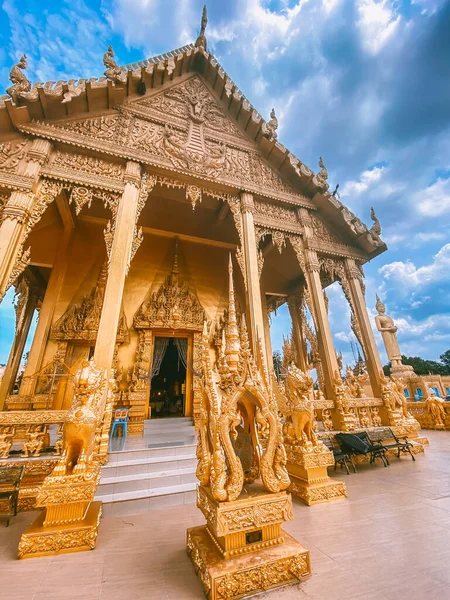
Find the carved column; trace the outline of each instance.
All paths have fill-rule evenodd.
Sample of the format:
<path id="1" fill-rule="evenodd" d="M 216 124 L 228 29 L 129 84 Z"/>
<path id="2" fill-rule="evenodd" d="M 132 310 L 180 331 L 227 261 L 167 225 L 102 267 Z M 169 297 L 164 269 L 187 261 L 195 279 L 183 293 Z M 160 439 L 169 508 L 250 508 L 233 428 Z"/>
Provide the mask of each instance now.
<path id="1" fill-rule="evenodd" d="M 31 376 L 37 372 L 42 366 L 42 362 L 55 310 L 57 304 L 67 268 L 67 251 L 71 237 L 73 227 L 67 227 L 63 230 L 58 246 L 55 262 L 52 269 L 45 293 L 37 324 L 20 389 L 19 395 L 26 396 L 35 392 L 29 387 L 35 383 Z"/>
<path id="2" fill-rule="evenodd" d="M 310 249 L 305 250 L 306 266 L 306 276 L 316 328 L 319 353 L 321 358 L 325 382 L 326 394 L 329 399 L 334 399 L 334 373 L 338 370 L 338 366 L 335 349 L 330 328 L 320 276 L 320 267 L 316 252 Z"/>
<path id="3" fill-rule="evenodd" d="M 119 203 L 117 211 L 109 256 L 108 271 L 108 276 L 94 354 L 94 359 L 96 366 L 111 369 L 115 346 L 120 316 L 125 279 L 131 258 L 137 215 L 141 176 L 140 164 L 129 161 L 126 166 L 125 177 L 125 188 Z"/>
<path id="4" fill-rule="evenodd" d="M 267 357 L 268 365 L 270 372 L 273 368 L 273 353 L 271 341 L 269 316 L 268 311 L 265 294 L 261 295 L 263 315 L 264 335 L 265 346 Z"/>
<path id="5" fill-rule="evenodd" d="M 264 340 L 264 325 L 261 296 L 258 266 L 258 259 L 253 214 L 254 208 L 253 195 L 242 191 L 241 196 L 242 226 L 243 224 L 243 246 L 247 284 L 247 306 L 249 318 L 251 342 L 254 356 L 257 356 L 257 340 L 260 339 L 262 343 L 262 348 L 266 348 Z M 269 361 L 265 355 L 266 365 Z"/>
<path id="6" fill-rule="evenodd" d="M 294 341 L 296 353 L 296 358 L 298 362 L 297 367 L 301 370 L 306 373 L 308 372 L 308 367 L 306 353 L 306 348 L 303 331 L 302 330 L 301 320 L 299 317 L 299 312 L 300 308 L 296 297 L 290 296 L 288 299 L 288 306 L 292 322 L 293 341 Z"/>
<path id="7" fill-rule="evenodd" d="M 1 381 L 0 390 L 0 410 L 3 410 L 5 401 L 7 397 L 11 392 L 16 378 L 31 324 L 33 315 L 38 301 L 38 296 L 31 290 L 26 282 L 21 282 L 20 286 L 21 290 L 18 297 L 15 305 L 16 315 L 16 330 L 7 365 Z"/>
<path id="8" fill-rule="evenodd" d="M 353 259 L 345 258 L 347 276 L 349 281 L 350 291 L 362 339 L 367 368 L 374 397 L 381 397 L 381 391 L 380 374 L 382 366 L 369 318 L 366 306 L 362 283 L 362 276 Z"/>
<path id="9" fill-rule="evenodd" d="M 13 191 L 4 208 L 3 215 L 3 220 L 0 227 L 0 302 L 8 287 L 15 282 L 10 280 L 20 251 L 23 251 L 22 245 L 27 223 L 31 215 L 35 199 L 34 192 Z M 33 143 L 28 153 L 29 160 L 23 174 L 35 180 L 33 187 L 37 187 L 37 180 L 41 166 L 47 159 L 51 149 L 51 144 L 47 140 L 36 139 Z M 25 258 L 22 267 L 26 267 Z"/>

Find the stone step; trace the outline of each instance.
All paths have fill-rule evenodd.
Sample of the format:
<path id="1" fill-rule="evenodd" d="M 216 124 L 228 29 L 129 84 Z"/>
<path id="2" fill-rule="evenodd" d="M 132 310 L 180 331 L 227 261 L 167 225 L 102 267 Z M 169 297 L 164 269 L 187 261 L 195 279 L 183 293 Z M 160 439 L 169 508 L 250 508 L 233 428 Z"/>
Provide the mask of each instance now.
<path id="1" fill-rule="evenodd" d="M 195 456 L 196 447 L 196 443 L 188 444 L 182 444 L 176 445 L 172 442 L 173 445 L 163 445 L 155 447 L 156 448 L 135 449 L 113 452 L 109 452 L 108 466 L 113 464 L 126 463 L 133 461 L 136 465 L 136 461 L 144 462 L 153 459 L 157 460 L 170 457 L 179 456 Z"/>
<path id="2" fill-rule="evenodd" d="M 163 508 L 195 503 L 196 499 L 196 488 L 197 484 L 195 482 L 157 488 L 149 490 L 138 490 L 113 494 L 99 495 L 96 499 L 103 501 L 103 512 L 104 516 L 116 516 L 130 514 L 135 514 Z"/>
<path id="3" fill-rule="evenodd" d="M 153 473 L 163 471 L 175 471 L 186 468 L 196 467 L 197 461 L 195 454 L 191 454 L 133 460 L 123 461 L 119 463 L 105 465 L 102 469 L 102 478 L 118 477 L 126 475 L 138 475 L 144 473 Z"/>
<path id="4" fill-rule="evenodd" d="M 158 488 L 164 488 L 189 483 L 196 483 L 196 466 L 191 466 L 174 470 L 150 472 L 145 472 L 134 474 L 124 474 L 108 477 L 102 477 L 97 492 L 97 498 L 101 500 L 103 496 L 108 496 L 113 493 L 113 501 L 116 494 L 141 490 L 152 490 Z"/>

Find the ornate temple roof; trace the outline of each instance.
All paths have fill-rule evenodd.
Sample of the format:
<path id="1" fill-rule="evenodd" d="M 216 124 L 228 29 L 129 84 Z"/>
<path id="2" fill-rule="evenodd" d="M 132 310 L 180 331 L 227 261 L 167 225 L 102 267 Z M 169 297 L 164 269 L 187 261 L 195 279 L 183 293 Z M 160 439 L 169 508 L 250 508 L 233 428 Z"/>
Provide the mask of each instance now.
<path id="1" fill-rule="evenodd" d="M 372 209 L 371 217 L 375 224 L 369 229 L 329 191 L 327 170 L 320 157 L 320 172 L 314 172 L 278 141 L 276 132 L 278 125 L 274 109 L 269 121 L 265 121 L 207 48 L 205 33 L 206 15 L 204 11 L 200 34 L 195 44 L 189 44 L 166 53 L 124 66 L 118 66 L 114 59 L 114 51 L 110 46 L 104 56 L 105 77 L 31 84 L 24 73 L 27 65 L 25 55 L 11 70 L 10 78 L 13 84 L 0 99 L 0 138 L 7 139 L 15 132 L 33 134 L 33 123 L 37 122 L 49 124 L 80 118 L 97 117 L 119 107 L 131 99 L 137 99 L 189 73 L 195 73 L 202 77 L 225 112 L 246 135 L 273 169 L 277 171 L 292 187 L 297 193 L 306 196 L 328 221 L 345 233 L 352 245 L 358 246 L 369 259 L 388 249 L 380 237 L 381 227 Z"/>

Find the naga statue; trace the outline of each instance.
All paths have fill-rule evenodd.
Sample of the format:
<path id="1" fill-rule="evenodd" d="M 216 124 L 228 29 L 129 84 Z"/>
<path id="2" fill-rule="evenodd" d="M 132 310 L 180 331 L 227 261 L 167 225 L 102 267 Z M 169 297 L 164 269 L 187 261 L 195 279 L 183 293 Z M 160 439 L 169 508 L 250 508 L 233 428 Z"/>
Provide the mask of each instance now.
<path id="1" fill-rule="evenodd" d="M 251 351 L 244 315 L 238 328 L 235 305 L 232 262 L 230 255 L 229 268 L 229 302 L 216 369 L 212 366 L 208 329 L 205 321 L 203 333 L 203 377 L 202 386 L 203 404 L 197 424 L 198 438 L 197 456 L 198 460 L 197 476 L 203 486 L 208 486 L 214 499 L 220 502 L 239 499 L 244 483 L 260 476 L 267 492 L 279 492 L 288 488 L 290 482 L 286 469 L 286 457 L 283 444 L 281 425 L 278 415 L 275 397 L 267 372 L 256 363 Z M 239 433 L 245 434 L 246 444 L 249 438 L 253 447 L 252 454 L 254 461 L 246 473 L 236 451 Z M 257 430 L 265 432 L 264 449 L 257 434 Z M 258 360 L 262 366 L 262 355 Z"/>
<path id="2" fill-rule="evenodd" d="M 265 136 L 270 141 L 274 141 L 276 140 L 278 136 L 277 132 L 278 126 L 278 120 L 275 113 L 275 109 L 273 107 L 270 114 L 270 119 L 266 124 L 266 132 Z"/>
<path id="3" fill-rule="evenodd" d="M 122 83 L 126 83 L 127 79 L 127 75 L 126 71 L 119 67 L 117 63 L 114 58 L 115 54 L 111 45 L 109 45 L 107 50 L 103 57 L 104 66 L 106 67 L 106 71 L 104 73 L 105 77 L 112 81 L 118 81 Z"/>
<path id="4" fill-rule="evenodd" d="M 23 54 L 18 63 L 13 66 L 10 72 L 10 79 L 13 85 L 9 87 L 6 91 L 11 98 L 16 105 L 18 99 L 21 94 L 29 92 L 31 89 L 31 83 L 23 72 L 28 66 L 26 54 Z"/>
<path id="5" fill-rule="evenodd" d="M 279 408 L 285 417 L 285 422 L 283 428 L 285 440 L 300 445 L 304 445 L 308 442 L 317 446 L 317 439 L 314 432 L 314 405 L 311 399 L 313 392 L 313 381 L 310 375 L 297 368 L 293 362 L 287 367 L 287 374 L 284 384 L 284 388 L 278 396 Z"/>

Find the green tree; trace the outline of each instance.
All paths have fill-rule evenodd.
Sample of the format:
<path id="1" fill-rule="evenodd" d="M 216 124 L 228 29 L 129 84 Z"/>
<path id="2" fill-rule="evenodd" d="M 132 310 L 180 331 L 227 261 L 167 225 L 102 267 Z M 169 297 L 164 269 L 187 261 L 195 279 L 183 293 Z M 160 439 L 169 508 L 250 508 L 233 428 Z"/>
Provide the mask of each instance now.
<path id="1" fill-rule="evenodd" d="M 412 366 L 416 375 L 426 375 L 430 374 L 437 375 L 446 375 L 450 374 L 450 363 L 447 365 L 442 357 L 447 355 L 450 362 L 450 350 L 440 356 L 442 362 L 428 360 L 417 356 L 413 357 L 408 357 L 402 354 L 402 360 L 403 364 Z M 390 374 L 391 363 L 389 363 L 382 368 L 386 376 Z"/>
<path id="2" fill-rule="evenodd" d="M 449 349 L 440 355 L 440 360 L 444 365 L 447 372 L 448 373 L 445 374 L 450 375 L 450 349 Z"/>

